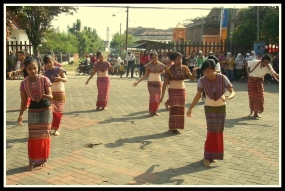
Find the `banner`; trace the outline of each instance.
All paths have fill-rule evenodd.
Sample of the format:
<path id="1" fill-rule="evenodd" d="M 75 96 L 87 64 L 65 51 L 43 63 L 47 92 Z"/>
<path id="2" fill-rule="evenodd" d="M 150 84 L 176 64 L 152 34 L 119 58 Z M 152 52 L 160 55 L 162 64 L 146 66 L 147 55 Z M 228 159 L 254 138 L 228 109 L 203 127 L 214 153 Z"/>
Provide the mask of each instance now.
<path id="1" fill-rule="evenodd" d="M 228 26 L 228 14 L 229 10 L 227 9 L 223 9 L 222 8 L 221 13 L 220 28 L 227 28 Z"/>
<path id="2" fill-rule="evenodd" d="M 227 9 L 222 9 L 221 12 L 220 27 L 220 35 L 222 40 L 223 40 L 227 39 L 227 35 L 228 21 L 228 14 L 229 10 Z"/>

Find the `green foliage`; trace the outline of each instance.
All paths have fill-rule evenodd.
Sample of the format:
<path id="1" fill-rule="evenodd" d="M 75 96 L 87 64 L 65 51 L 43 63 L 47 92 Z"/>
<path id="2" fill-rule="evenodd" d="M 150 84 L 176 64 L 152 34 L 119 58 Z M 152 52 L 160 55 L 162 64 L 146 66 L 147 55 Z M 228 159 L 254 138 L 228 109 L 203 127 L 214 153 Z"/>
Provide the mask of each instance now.
<path id="1" fill-rule="evenodd" d="M 51 27 L 51 23 L 53 19 L 57 16 L 62 13 L 71 14 L 73 14 L 73 11 L 77 11 L 78 7 L 68 6 L 19 6 L 15 7 L 11 6 L 7 6 L 6 9 L 10 14 L 14 16 L 14 18 L 23 30 L 25 30 L 29 39 L 29 40 L 32 44 L 34 50 L 37 50 L 39 45 L 42 43 L 43 38 L 47 32 Z"/>
<path id="2" fill-rule="evenodd" d="M 120 35 L 121 34 L 118 33 L 114 34 L 111 42 L 110 43 L 110 48 L 115 49 L 116 52 L 120 52 L 120 48 L 122 51 L 122 49 L 126 49 L 126 35 L 125 33 Z M 130 34 L 128 34 L 128 47 L 132 45 L 137 41 L 136 37 Z"/>
<path id="3" fill-rule="evenodd" d="M 78 19 L 75 24 L 74 22 L 73 24 L 74 25 L 67 30 L 72 34 L 75 35 L 78 42 L 77 51 L 78 52 L 80 56 L 84 56 L 87 53 L 94 53 L 98 51 L 99 50 L 104 50 L 105 47 L 104 44 L 103 40 L 98 36 L 96 29 L 91 29 L 93 28 L 85 26 L 84 26 L 82 31 L 81 29 L 81 20 Z"/>
<path id="4" fill-rule="evenodd" d="M 231 34 L 231 37 L 232 43 L 238 46 L 248 46 L 253 44 L 257 39 L 257 20 L 258 10 L 256 6 L 252 7 L 245 9 L 240 9 L 238 13 L 237 18 L 240 22 L 240 23 Z M 259 6 L 259 40 L 264 41 L 268 43 L 279 43 L 279 7 L 267 6 Z"/>
<path id="5" fill-rule="evenodd" d="M 47 42 L 44 42 L 42 43 L 41 52 L 46 52 L 50 50 L 52 50 L 57 53 L 59 52 L 64 53 L 73 53 L 78 51 L 78 43 L 77 39 L 75 35 L 71 33 L 60 32 L 56 30 L 52 29 L 46 34 L 44 38 L 45 38 Z"/>

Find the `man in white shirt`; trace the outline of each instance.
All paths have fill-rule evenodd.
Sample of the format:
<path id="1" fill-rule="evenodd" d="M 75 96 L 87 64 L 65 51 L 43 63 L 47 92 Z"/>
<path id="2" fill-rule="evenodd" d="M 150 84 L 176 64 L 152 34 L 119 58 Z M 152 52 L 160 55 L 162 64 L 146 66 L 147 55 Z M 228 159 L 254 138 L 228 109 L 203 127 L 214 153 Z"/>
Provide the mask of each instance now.
<path id="1" fill-rule="evenodd" d="M 127 72 L 126 77 L 128 77 L 130 69 L 131 69 L 131 78 L 135 78 L 133 77 L 134 71 L 134 64 L 135 58 L 134 54 L 130 51 L 128 51 L 127 56 L 126 54 L 125 60 L 127 63 Z"/>
<path id="2" fill-rule="evenodd" d="M 115 53 L 114 62 L 114 68 L 115 66 L 114 71 L 114 75 L 117 75 L 119 70 L 120 65 L 122 61 L 122 60 L 117 53 L 116 55 Z"/>

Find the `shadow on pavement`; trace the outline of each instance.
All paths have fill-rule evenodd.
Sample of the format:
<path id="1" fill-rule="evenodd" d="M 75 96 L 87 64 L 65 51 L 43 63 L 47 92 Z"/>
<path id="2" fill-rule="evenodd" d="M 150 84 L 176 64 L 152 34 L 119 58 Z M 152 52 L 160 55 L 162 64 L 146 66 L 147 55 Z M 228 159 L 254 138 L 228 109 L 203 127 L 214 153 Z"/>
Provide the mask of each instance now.
<path id="1" fill-rule="evenodd" d="M 104 110 L 100 110 L 92 109 L 90 110 L 84 110 L 78 111 L 64 112 L 64 115 L 73 115 L 77 116 L 82 113 L 98 112 L 103 111 Z M 78 115 L 75 115 L 76 114 Z"/>
<path id="2" fill-rule="evenodd" d="M 113 143 L 108 143 L 104 145 L 109 148 L 113 148 L 117 147 L 122 146 L 127 143 L 140 143 L 143 145 L 139 147 L 141 148 L 139 149 L 144 149 L 144 147 L 152 143 L 153 142 L 148 140 L 153 139 L 160 139 L 166 137 L 174 136 L 180 134 L 171 133 L 167 131 L 168 132 L 164 132 L 150 135 L 139 136 L 130 138 L 119 139 L 117 140 Z"/>
<path id="3" fill-rule="evenodd" d="M 6 110 L 6 113 L 19 112 L 21 110 L 18 109 L 16 110 Z"/>
<path id="4" fill-rule="evenodd" d="M 135 177 L 134 180 L 136 182 L 127 183 L 127 185 L 132 185 L 151 184 L 168 184 L 170 183 L 175 185 L 179 185 L 183 183 L 185 179 L 176 179 L 173 177 L 180 176 L 186 174 L 195 173 L 199 171 L 215 168 L 217 168 L 215 166 L 207 167 L 206 168 L 203 164 L 203 159 L 189 164 L 185 166 L 177 168 L 170 168 L 166 170 L 158 172 L 153 172 L 155 167 L 160 165 L 152 165 L 146 172 Z M 191 184 L 190 181 L 189 184 Z"/>
<path id="5" fill-rule="evenodd" d="M 251 118 L 247 116 L 243 116 L 245 117 L 230 119 L 226 119 L 225 126 L 225 128 L 233 128 L 235 126 L 241 126 L 243 125 L 246 126 L 250 124 L 248 122 L 253 120 L 257 120 L 256 121 L 260 120 L 260 119 L 252 117 Z M 257 125 L 259 126 L 268 127 L 272 127 L 273 125 L 272 126 L 260 124 Z M 241 122 L 243 121 L 248 121 L 246 122 Z"/>

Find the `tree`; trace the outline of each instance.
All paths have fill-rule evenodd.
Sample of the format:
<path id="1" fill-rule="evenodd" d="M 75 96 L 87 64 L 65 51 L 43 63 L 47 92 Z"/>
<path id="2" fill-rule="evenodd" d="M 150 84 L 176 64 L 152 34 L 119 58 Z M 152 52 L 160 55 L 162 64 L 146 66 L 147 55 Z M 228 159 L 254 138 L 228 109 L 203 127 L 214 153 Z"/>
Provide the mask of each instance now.
<path id="1" fill-rule="evenodd" d="M 62 13 L 70 14 L 72 15 L 74 11 L 76 12 L 78 8 L 73 6 L 8 6 L 7 5 L 6 10 L 10 16 L 10 18 L 12 14 L 15 17 L 12 19 L 16 19 L 22 29 L 25 30 L 29 40 L 32 44 L 33 48 L 33 50 L 38 50 L 38 46 L 42 43 L 43 38 L 47 32 L 52 26 L 51 25 L 52 20 L 57 16 Z M 6 21 L 7 23 L 7 18 Z"/>
<path id="2" fill-rule="evenodd" d="M 52 29 L 45 35 L 44 39 L 45 38 L 47 42 L 42 42 L 41 52 L 46 52 L 50 50 L 52 50 L 57 53 L 59 52 L 66 53 L 73 53 L 78 52 L 78 43 L 77 39 L 75 35 L 69 32 L 61 32 L 55 29 Z"/>
<path id="3" fill-rule="evenodd" d="M 233 44 L 240 46 L 249 46 L 253 44 L 257 39 L 257 12 L 258 10 L 256 6 L 245 9 L 240 9 L 238 13 L 237 18 L 240 22 L 240 23 L 231 34 L 230 38 Z M 279 7 L 265 6 L 259 6 L 259 21 L 260 25 L 259 32 L 259 40 L 264 41 L 270 43 L 278 43 L 279 39 Z"/>
<path id="4" fill-rule="evenodd" d="M 116 52 L 120 52 L 121 49 L 126 49 L 126 35 L 125 33 L 120 35 L 121 34 L 117 33 L 115 34 L 114 34 L 111 42 L 110 43 L 110 48 L 112 48 L 116 50 Z M 128 34 L 128 46 L 130 46 L 134 44 L 137 40 L 136 37 L 130 34 Z"/>
<path id="5" fill-rule="evenodd" d="M 279 42 L 279 7 L 270 7 L 266 10 L 265 11 L 265 15 L 260 25 L 261 37 L 263 39 L 267 42 L 273 44 Z"/>
<path id="6" fill-rule="evenodd" d="M 85 26 L 84 26 L 82 31 L 81 29 L 81 20 L 77 19 L 75 24 L 74 22 L 73 25 L 73 26 L 68 28 L 68 31 L 76 36 L 78 43 L 78 51 L 81 57 L 87 53 L 94 53 L 99 50 L 104 50 L 104 44 L 102 40 L 98 35 L 96 29 L 92 29 L 91 27 Z"/>

